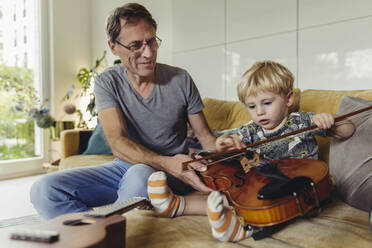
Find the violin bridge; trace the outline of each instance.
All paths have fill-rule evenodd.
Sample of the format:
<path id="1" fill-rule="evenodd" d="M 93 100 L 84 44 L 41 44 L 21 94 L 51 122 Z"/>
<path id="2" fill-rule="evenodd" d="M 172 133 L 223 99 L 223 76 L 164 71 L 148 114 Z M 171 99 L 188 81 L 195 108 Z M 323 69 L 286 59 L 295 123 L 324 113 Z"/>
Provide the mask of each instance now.
<path id="1" fill-rule="evenodd" d="M 245 173 L 247 173 L 249 172 L 251 168 L 258 166 L 260 163 L 259 155 L 256 153 L 254 153 L 254 157 L 251 159 L 246 158 L 248 157 L 243 157 L 240 161 L 240 163 Z"/>

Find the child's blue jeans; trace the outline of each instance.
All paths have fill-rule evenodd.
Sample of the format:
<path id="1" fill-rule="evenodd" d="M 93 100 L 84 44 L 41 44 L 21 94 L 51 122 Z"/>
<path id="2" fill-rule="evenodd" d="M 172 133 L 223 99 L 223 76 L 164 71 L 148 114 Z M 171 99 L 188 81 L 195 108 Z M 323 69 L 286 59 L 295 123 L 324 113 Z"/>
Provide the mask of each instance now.
<path id="1" fill-rule="evenodd" d="M 101 165 L 97 165 L 66 170 L 49 174 L 44 176 L 32 185 L 30 195 L 31 201 L 38 213 L 45 219 L 50 219 L 63 214 L 77 212 L 87 211 L 94 207 L 105 205 L 115 202 L 121 202 L 133 197 L 148 197 L 147 190 L 147 179 L 156 170 L 148 165 L 142 164 L 137 164 L 133 165 L 129 163 L 116 158 L 114 161 Z M 185 194 L 192 191 L 192 187 L 184 183 L 172 176 L 168 174 L 168 186 L 177 194 Z"/>

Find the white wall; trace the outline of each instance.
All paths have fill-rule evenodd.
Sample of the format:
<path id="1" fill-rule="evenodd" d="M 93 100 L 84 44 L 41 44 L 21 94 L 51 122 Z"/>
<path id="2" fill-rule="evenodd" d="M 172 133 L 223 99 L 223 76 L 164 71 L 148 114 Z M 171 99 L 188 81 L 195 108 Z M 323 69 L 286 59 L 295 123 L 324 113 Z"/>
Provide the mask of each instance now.
<path id="1" fill-rule="evenodd" d="M 296 76 L 296 87 L 303 89 L 330 89 L 343 90 L 371 88 L 372 84 L 372 24 L 372 0 L 208 0 L 143 0 L 138 2 L 148 8 L 158 23 L 158 35 L 163 41 L 158 57 L 158 62 L 176 65 L 187 69 L 195 80 L 203 97 L 212 97 L 229 100 L 236 100 L 236 85 L 241 75 L 257 60 L 270 59 L 285 64 Z M 75 76 L 79 68 L 93 65 L 95 60 L 107 49 L 108 54 L 105 66 L 110 66 L 115 58 L 108 49 L 105 31 L 106 18 L 113 9 L 131 1 L 111 0 L 53 0 L 54 62 L 55 103 L 56 109 L 61 108 L 60 99 L 73 82 L 77 82 Z"/>
<path id="2" fill-rule="evenodd" d="M 55 0 L 49 2 L 51 5 L 51 23 L 52 21 L 51 33 L 52 80 L 53 82 L 52 92 L 52 96 L 54 108 L 54 115 L 57 120 L 63 120 L 74 119 L 76 116 L 67 116 L 63 111 L 63 104 L 61 104 L 61 100 L 71 86 L 78 83 L 76 76 L 80 68 L 84 67 L 88 67 L 92 64 L 91 59 L 91 0 Z"/>
<path id="3" fill-rule="evenodd" d="M 255 61 L 266 59 L 274 60 L 284 64 L 293 72 L 296 78 L 296 87 L 303 89 L 325 89 L 346 90 L 371 88 L 372 84 L 372 24 L 372 1 L 368 0 L 220 0 L 173 0 L 173 64 L 186 68 L 194 79 L 203 97 L 212 97 L 229 100 L 237 100 L 236 85 L 240 77 Z"/>

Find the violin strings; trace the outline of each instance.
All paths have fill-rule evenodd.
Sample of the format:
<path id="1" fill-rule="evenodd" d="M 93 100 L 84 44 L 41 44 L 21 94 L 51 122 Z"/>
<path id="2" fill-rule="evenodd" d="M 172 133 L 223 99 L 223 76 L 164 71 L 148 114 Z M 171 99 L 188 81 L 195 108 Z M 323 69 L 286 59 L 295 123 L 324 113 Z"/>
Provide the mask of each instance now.
<path id="1" fill-rule="evenodd" d="M 242 155 L 246 152 L 240 152 L 242 153 L 235 154 L 228 157 L 224 158 L 211 162 L 208 163 L 203 165 L 196 168 L 191 168 L 183 171 L 185 172 L 192 171 L 196 169 L 199 169 L 206 166 L 207 167 L 214 164 L 222 162 L 226 160 L 228 160 Z M 247 147 L 246 151 L 248 151 L 248 149 Z M 254 151 L 253 150 L 253 149 L 249 149 L 250 150 Z"/>

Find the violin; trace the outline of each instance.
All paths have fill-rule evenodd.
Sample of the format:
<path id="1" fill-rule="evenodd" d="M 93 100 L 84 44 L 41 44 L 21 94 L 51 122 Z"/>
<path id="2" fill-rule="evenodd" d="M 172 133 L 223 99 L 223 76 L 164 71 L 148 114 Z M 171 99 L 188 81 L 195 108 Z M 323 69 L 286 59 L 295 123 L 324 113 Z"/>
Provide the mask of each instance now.
<path id="1" fill-rule="evenodd" d="M 329 197 L 332 185 L 328 172 L 328 166 L 322 161 L 310 159 L 300 159 L 290 158 L 279 160 L 260 160 L 260 164 L 256 169 L 250 169 L 246 174 L 238 160 L 219 163 L 211 167 L 206 171 L 200 173 L 202 179 L 207 186 L 215 190 L 224 192 L 230 205 L 233 206 L 233 212 L 238 218 L 240 222 L 243 226 L 249 225 L 261 227 L 275 225 L 306 214 L 315 207 L 320 207 L 320 204 Z M 278 181 L 282 183 L 275 183 L 278 179 L 266 176 L 260 172 L 259 167 L 264 168 L 268 166 L 272 166 L 280 171 L 281 176 L 289 180 Z M 265 186 L 269 186 L 273 187 L 270 194 L 270 187 L 267 187 L 269 194 L 260 193 L 261 189 L 266 189 Z M 283 190 L 276 192 L 277 186 L 282 186 Z M 294 183 L 290 182 L 293 177 L 295 179 Z M 278 193 L 280 197 L 274 197 Z"/>
<path id="2" fill-rule="evenodd" d="M 224 192 L 234 214 L 243 226 L 268 227 L 283 223 L 300 216 L 305 216 L 320 208 L 329 199 L 333 184 L 330 178 L 327 164 L 319 160 L 309 159 L 288 158 L 279 160 L 273 160 L 265 159 L 255 152 L 260 146 L 290 138 L 303 133 L 316 130 L 318 126 L 314 125 L 309 127 L 251 144 L 242 149 L 235 149 L 212 154 L 204 152 L 198 155 L 202 156 L 197 159 L 194 155 L 192 160 L 183 163 L 183 171 L 191 170 L 189 164 L 198 161 L 206 161 L 207 170 L 198 173 L 205 184 L 214 190 Z M 335 122 L 339 122 L 347 118 L 372 109 L 372 106 L 365 108 L 335 118 Z"/>

